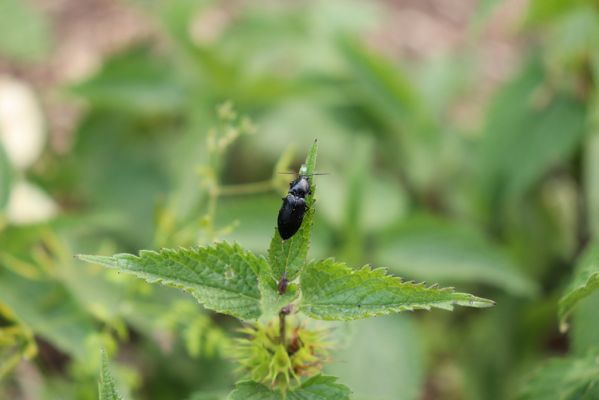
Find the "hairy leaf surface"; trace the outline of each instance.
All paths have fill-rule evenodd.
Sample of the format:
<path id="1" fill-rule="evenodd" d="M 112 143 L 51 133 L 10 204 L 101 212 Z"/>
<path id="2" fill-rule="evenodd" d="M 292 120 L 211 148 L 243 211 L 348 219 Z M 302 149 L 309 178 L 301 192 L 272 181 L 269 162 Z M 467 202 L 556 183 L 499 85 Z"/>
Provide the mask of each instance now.
<path id="1" fill-rule="evenodd" d="M 307 380 L 298 389 L 288 392 L 286 398 L 288 400 L 327 400 L 331 399 L 340 400 L 349 400 L 350 390 L 345 386 L 336 382 L 337 378 L 328 376 L 319 375 Z M 236 389 L 229 395 L 228 400 L 281 400 L 285 399 L 280 392 L 276 392 L 261 384 L 249 381 L 251 382 L 243 382 L 237 385 Z"/>
<path id="2" fill-rule="evenodd" d="M 242 319 L 251 320 L 260 317 L 260 293 L 258 285 L 258 276 L 263 269 L 268 268 L 266 261 L 243 249 L 239 246 L 222 242 L 211 246 L 203 247 L 171 249 L 163 249 L 159 251 L 141 251 L 139 256 L 128 254 L 120 254 L 109 256 L 80 255 L 79 258 L 85 261 L 102 265 L 135 275 L 151 283 L 157 282 L 182 289 L 190 293 L 207 308 Z"/>
<path id="3" fill-rule="evenodd" d="M 398 278 L 389 275 L 382 269 L 372 269 L 366 266 L 358 270 L 353 270 L 344 264 L 329 259 L 322 261 L 314 262 L 307 265 L 301 276 L 302 297 L 300 307 L 303 312 L 314 318 L 328 320 L 347 320 L 364 318 L 396 312 L 436 308 L 452 310 L 454 305 L 477 307 L 488 307 L 494 305 L 493 301 L 481 298 L 465 293 L 457 293 L 451 288 L 426 287 L 423 283 L 405 282 Z"/>
<path id="4" fill-rule="evenodd" d="M 99 382 L 99 400 L 120 400 L 122 399 L 117 390 L 114 380 L 110 371 L 109 363 L 105 352 L 102 350 L 102 361 L 100 377 Z"/>

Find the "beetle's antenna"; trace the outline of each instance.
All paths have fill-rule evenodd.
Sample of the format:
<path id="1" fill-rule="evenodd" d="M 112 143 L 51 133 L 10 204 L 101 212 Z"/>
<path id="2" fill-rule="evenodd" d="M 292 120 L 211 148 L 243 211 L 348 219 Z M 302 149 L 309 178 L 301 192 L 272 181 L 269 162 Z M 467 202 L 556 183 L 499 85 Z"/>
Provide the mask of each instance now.
<path id="1" fill-rule="evenodd" d="M 287 175 L 299 175 L 298 173 L 294 172 L 278 172 L 278 174 Z M 310 174 L 306 174 L 305 176 L 323 175 L 328 175 L 331 173 L 314 173 Z"/>

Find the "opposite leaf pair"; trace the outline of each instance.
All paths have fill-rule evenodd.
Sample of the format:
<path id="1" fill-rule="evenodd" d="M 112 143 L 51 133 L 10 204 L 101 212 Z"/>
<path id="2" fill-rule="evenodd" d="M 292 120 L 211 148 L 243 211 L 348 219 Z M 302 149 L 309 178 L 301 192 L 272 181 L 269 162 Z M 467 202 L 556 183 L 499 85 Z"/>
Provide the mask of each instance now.
<path id="1" fill-rule="evenodd" d="M 208 246 L 151 251 L 143 250 L 139 255 L 119 254 L 112 256 L 79 255 L 80 260 L 102 265 L 134 275 L 151 283 L 156 282 L 179 288 L 190 293 L 207 308 L 246 321 L 270 321 L 277 313 L 281 316 L 279 325 L 285 328 L 285 314 L 283 308 L 320 320 L 351 320 L 404 311 L 437 308 L 451 310 L 456 305 L 475 307 L 488 307 L 494 305 L 493 301 L 462 293 L 457 293 L 451 288 L 428 287 L 421 283 L 407 282 L 389 275 L 383 270 L 366 267 L 356 270 L 332 259 L 306 262 L 313 222 L 315 185 L 311 181 L 311 190 L 305 200 L 308 208 L 298 232 L 287 240 L 282 240 L 276 228 L 268 252 L 268 259 L 254 254 L 237 245 L 221 242 Z M 347 398 L 347 389 L 335 383 L 333 378 L 314 376 L 292 391 L 287 392 L 285 387 L 280 388 L 283 397 L 288 393 L 290 398 L 299 393 L 297 398 L 312 398 L 307 393 L 314 391 L 332 391 L 339 394 L 331 398 Z M 269 388 L 256 382 L 240 383 L 230 399 L 247 398 L 246 391 L 251 390 L 260 400 L 260 393 L 273 393 Z M 311 177 L 315 169 L 317 146 L 315 141 L 300 173 Z M 281 290 L 282 279 L 292 282 Z"/>

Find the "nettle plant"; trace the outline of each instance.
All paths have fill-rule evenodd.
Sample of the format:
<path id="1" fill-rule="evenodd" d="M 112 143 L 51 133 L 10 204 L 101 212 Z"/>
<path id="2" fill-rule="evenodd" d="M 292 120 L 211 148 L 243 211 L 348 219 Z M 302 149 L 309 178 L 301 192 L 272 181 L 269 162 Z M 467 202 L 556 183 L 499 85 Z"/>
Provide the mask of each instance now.
<path id="1" fill-rule="evenodd" d="M 229 400 L 262 399 L 350 399 L 350 388 L 336 382 L 336 378 L 320 374 L 333 346 L 329 330 L 311 327 L 311 320 L 346 321 L 405 311 L 439 309 L 452 310 L 455 305 L 483 308 L 493 306 L 493 301 L 433 285 L 405 281 L 387 274 L 384 269 L 365 266 L 356 270 L 331 258 L 315 261 L 307 259 L 315 209 L 315 194 L 314 175 L 317 152 L 316 140 L 298 174 L 308 177 L 311 190 L 306 196 L 307 209 L 299 230 L 287 240 L 283 240 L 277 227 L 271 241 L 267 257 L 254 254 L 238 245 L 225 242 L 189 248 L 142 250 L 138 256 L 130 254 L 117 254 L 113 256 L 79 255 L 79 259 L 137 276 L 148 282 L 173 286 L 189 293 L 208 309 L 237 318 L 245 325 L 241 331 L 246 337 L 236 340 L 229 354 L 238 362 L 241 379 L 228 397 Z M 119 399 L 107 365 L 103 365 L 100 383 L 100 399 Z"/>

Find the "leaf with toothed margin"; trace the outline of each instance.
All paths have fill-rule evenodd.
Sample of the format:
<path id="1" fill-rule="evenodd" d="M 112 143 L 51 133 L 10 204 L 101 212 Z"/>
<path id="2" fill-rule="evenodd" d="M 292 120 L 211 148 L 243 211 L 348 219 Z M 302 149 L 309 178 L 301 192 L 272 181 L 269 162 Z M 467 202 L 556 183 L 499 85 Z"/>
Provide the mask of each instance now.
<path id="1" fill-rule="evenodd" d="M 321 261 L 309 263 L 301 274 L 300 283 L 302 290 L 302 298 L 299 305 L 301 311 L 313 318 L 327 320 L 352 320 L 397 312 L 436 308 L 452 310 L 454 305 L 482 308 L 493 306 L 495 302 L 464 293 L 457 293 L 451 288 L 426 287 L 423 283 L 405 282 L 398 278 L 388 275 L 384 269 L 372 269 L 366 266 L 358 270 L 354 270 L 342 263 L 329 259 Z"/>
<path id="2" fill-rule="evenodd" d="M 260 304 L 261 298 L 258 282 L 258 276 L 269 267 L 266 260 L 243 249 L 238 245 L 222 242 L 211 246 L 173 249 L 163 249 L 159 251 L 142 250 L 138 256 L 130 254 L 118 254 L 111 256 L 77 255 L 80 260 L 101 265 L 134 275 L 151 283 L 157 282 L 182 289 L 190 293 L 207 308 L 217 312 L 230 315 L 245 320 L 255 320 L 261 315 Z"/>
<path id="3" fill-rule="evenodd" d="M 228 395 L 227 400 L 327 400 L 331 399 L 340 400 L 350 400 L 350 390 L 345 386 L 336 382 L 337 378 L 329 376 L 318 375 L 307 380 L 298 388 L 288 392 L 284 395 L 279 391 L 274 391 L 267 387 L 256 382 L 250 381 L 241 382 L 237 384 L 235 390 Z"/>
<path id="4" fill-rule="evenodd" d="M 577 304 L 583 299 L 591 294 L 599 288 L 599 243 L 590 243 L 578 262 L 574 274 L 573 278 L 559 302 L 558 308 L 558 312 L 560 319 L 560 330 L 565 332 L 568 328 L 567 319 Z"/>
<path id="5" fill-rule="evenodd" d="M 301 227 L 291 238 L 283 241 L 276 227 L 268 253 L 273 275 L 277 281 L 286 273 L 287 279 L 292 280 L 296 278 L 305 264 L 309 247 L 314 213 L 314 197 L 316 188 L 312 174 L 315 172 L 316 159 L 318 146 L 315 140 L 305 160 L 305 165 L 300 172 L 301 175 L 307 175 L 310 182 L 311 193 L 305 198 L 309 209 L 305 214 Z"/>
<path id="6" fill-rule="evenodd" d="M 599 399 L 599 354 L 591 352 L 581 357 L 576 357 L 554 358 L 545 363 L 533 373 L 523 387 L 516 399 L 521 400 L 586 400 Z"/>
<path id="7" fill-rule="evenodd" d="M 102 361 L 99 382 L 98 381 L 99 395 L 99 400 L 121 400 L 122 398 L 118 393 L 114 380 L 110 371 L 109 363 L 105 351 L 102 351 Z"/>

